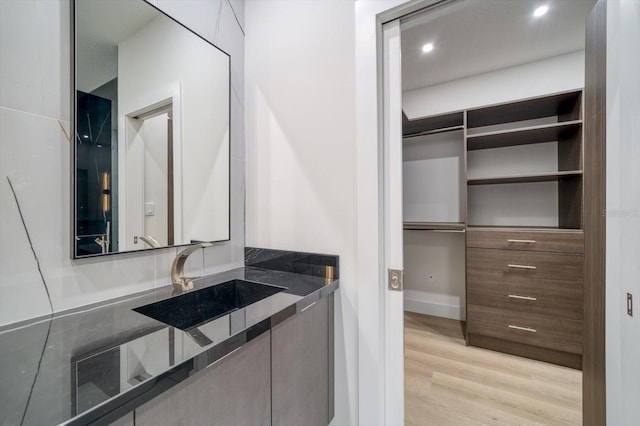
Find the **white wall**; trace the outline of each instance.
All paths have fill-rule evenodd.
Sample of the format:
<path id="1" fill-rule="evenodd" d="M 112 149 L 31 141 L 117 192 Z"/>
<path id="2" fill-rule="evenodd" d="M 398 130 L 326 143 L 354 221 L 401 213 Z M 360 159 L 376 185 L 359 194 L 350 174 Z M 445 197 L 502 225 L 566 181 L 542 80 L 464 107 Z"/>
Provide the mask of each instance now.
<path id="1" fill-rule="evenodd" d="M 164 99 L 149 95 L 163 92 L 169 87 L 179 86 L 179 106 L 174 107 L 174 118 L 181 123 L 181 128 L 174 133 L 179 149 L 175 150 L 174 188 L 176 192 L 176 237 L 176 243 L 187 243 L 192 240 L 211 241 L 227 240 L 229 236 L 229 160 L 229 58 L 224 54 L 164 16 L 160 16 L 118 45 L 118 83 L 119 147 L 128 146 L 125 136 L 125 117 Z M 143 233 L 142 229 L 127 229 L 128 235 L 139 235 Z M 125 241 L 127 249 L 140 248 L 132 245 L 133 241 Z M 120 170 L 128 163 L 121 155 Z M 120 200 L 127 198 L 125 194 L 121 194 Z M 127 210 L 137 207 L 126 205 Z"/>
<path id="2" fill-rule="evenodd" d="M 407 311 L 460 320 L 466 320 L 465 234 L 460 232 L 432 232 L 416 230 L 405 230 L 403 234 L 404 250 L 404 282 L 405 286 L 404 295 L 404 309 Z"/>
<path id="3" fill-rule="evenodd" d="M 340 256 L 341 287 L 336 298 L 336 375 L 336 412 L 334 425 L 357 424 L 357 319 L 356 254 L 355 92 L 354 2 L 348 1 L 248 0 L 246 4 L 246 77 L 248 170 L 247 201 L 247 246 L 254 246 L 336 254 Z"/>
<path id="4" fill-rule="evenodd" d="M 465 195 L 466 185 L 464 158 L 464 135 L 461 131 L 403 139 L 403 218 L 405 222 L 464 222 L 466 217 Z M 405 230 L 403 234 L 404 276 L 404 310 L 459 320 L 465 320 L 465 239 L 463 233 L 437 232 L 414 230 Z"/>
<path id="5" fill-rule="evenodd" d="M 606 368 L 607 425 L 633 426 L 637 424 L 640 417 L 640 391 L 638 385 L 640 381 L 640 299 L 640 264 L 638 260 L 640 253 L 640 84 L 638 78 L 640 74 L 640 58 L 637 53 L 640 36 L 640 3 L 636 0 L 609 0 L 607 4 L 607 97 L 606 210 Z M 634 298 L 634 317 L 628 316 L 626 310 L 626 292 L 632 293 Z"/>
<path id="6" fill-rule="evenodd" d="M 409 119 L 413 119 L 447 112 L 456 111 L 487 105 L 580 88 L 584 87 L 584 51 L 572 53 L 479 75 L 410 91 L 403 93 L 403 108 Z"/>
<path id="7" fill-rule="evenodd" d="M 432 135 L 408 138 L 403 139 L 403 221 L 408 222 L 465 222 L 466 208 L 464 203 L 466 184 L 464 157 L 464 136 L 463 131 L 457 131 Z"/>
<path id="8" fill-rule="evenodd" d="M 169 269 L 177 249 L 171 249 L 74 261 L 70 259 L 70 144 L 64 135 L 70 130 L 70 5 L 68 0 L 32 0 L 28 1 L 0 1 L 0 325 L 48 314 L 51 310 L 34 255 L 6 177 L 12 180 L 41 271 L 50 291 L 54 310 L 58 311 L 170 284 Z M 157 0 L 157 5 L 232 55 L 231 203 L 232 221 L 230 242 L 221 243 L 190 257 L 189 274 L 211 273 L 243 264 L 244 230 L 244 170 L 245 162 L 243 118 L 244 112 L 244 6 L 242 0 L 183 1 Z"/>

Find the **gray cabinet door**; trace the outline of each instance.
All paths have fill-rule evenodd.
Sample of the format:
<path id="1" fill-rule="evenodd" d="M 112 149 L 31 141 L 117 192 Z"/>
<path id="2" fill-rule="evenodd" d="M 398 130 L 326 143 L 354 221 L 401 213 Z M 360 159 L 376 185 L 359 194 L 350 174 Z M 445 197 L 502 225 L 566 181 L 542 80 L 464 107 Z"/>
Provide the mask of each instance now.
<path id="1" fill-rule="evenodd" d="M 319 300 L 312 306 L 283 322 L 272 329 L 272 425 L 277 426 L 325 426 L 329 424 L 330 416 L 330 389 L 333 377 L 330 381 L 332 343 L 330 340 L 332 323 L 329 319 L 331 308 L 329 297 Z"/>
<path id="2" fill-rule="evenodd" d="M 270 394 L 270 334 L 267 332 L 244 346 L 236 352 L 224 358 L 135 410 L 135 426 L 195 425 L 222 425 L 226 426 L 271 425 Z"/>

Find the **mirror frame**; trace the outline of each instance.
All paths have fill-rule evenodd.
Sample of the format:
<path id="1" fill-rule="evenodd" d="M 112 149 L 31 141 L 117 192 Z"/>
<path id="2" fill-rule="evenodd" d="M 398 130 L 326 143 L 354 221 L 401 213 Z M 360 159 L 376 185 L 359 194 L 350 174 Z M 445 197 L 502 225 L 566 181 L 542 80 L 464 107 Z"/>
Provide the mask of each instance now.
<path id="1" fill-rule="evenodd" d="M 71 95 L 71 115 L 69 140 L 70 146 L 70 226 L 70 248 L 72 260 L 93 259 L 99 257 L 135 253 L 189 246 L 199 243 L 189 243 L 169 245 L 161 247 L 149 247 L 141 249 L 78 256 L 76 248 L 77 222 L 76 213 L 77 204 L 76 159 L 77 105 L 77 97 L 76 76 L 77 72 L 76 61 L 76 2 L 81 0 L 70 0 L 70 67 L 71 85 L 70 89 Z M 227 226 L 228 234 L 227 239 L 215 240 L 205 242 L 217 243 L 231 241 L 231 169 L 232 165 L 231 158 L 232 135 L 231 120 L 231 98 L 232 94 L 231 73 L 231 55 L 190 28 L 146 0 L 136 0 L 144 3 L 202 40 L 228 57 L 228 76 L 229 80 L 228 97 L 228 142 L 229 146 L 228 163 L 228 206 L 227 210 L 228 220 Z"/>

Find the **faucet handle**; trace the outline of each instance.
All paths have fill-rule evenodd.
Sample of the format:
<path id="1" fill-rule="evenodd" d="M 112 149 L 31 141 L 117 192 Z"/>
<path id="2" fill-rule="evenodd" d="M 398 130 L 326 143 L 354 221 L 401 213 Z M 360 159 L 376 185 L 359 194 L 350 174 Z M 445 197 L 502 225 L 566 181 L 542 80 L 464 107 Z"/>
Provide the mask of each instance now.
<path id="1" fill-rule="evenodd" d="M 184 265 L 189 255 L 201 248 L 209 247 L 213 245 L 212 243 L 205 242 L 203 243 L 199 243 L 188 247 L 178 253 L 172 264 L 171 273 L 172 284 L 176 290 L 185 291 L 193 289 L 193 280 L 200 277 L 189 277 L 191 278 L 184 277 Z"/>

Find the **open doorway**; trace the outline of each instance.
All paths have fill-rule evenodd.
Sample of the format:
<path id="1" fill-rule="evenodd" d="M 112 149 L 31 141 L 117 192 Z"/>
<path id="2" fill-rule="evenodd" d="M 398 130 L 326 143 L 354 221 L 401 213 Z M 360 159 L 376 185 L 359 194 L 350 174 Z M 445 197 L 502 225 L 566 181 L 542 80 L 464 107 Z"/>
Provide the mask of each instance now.
<path id="1" fill-rule="evenodd" d="M 153 105 L 137 113 L 126 115 L 126 149 L 124 161 L 128 172 L 126 182 L 127 203 L 124 212 L 127 224 L 125 241 L 145 247 L 155 248 L 174 245 L 176 241 L 175 213 L 175 148 L 173 118 L 173 104 L 170 99 L 158 105 Z"/>
<path id="2" fill-rule="evenodd" d="M 582 216 L 583 194 L 583 125 L 585 57 L 585 20 L 596 1 L 557 1 L 552 3 L 491 1 L 450 1 L 401 19 L 403 139 L 403 220 L 405 335 L 405 415 L 407 424 L 582 424 L 582 346 L 584 237 Z"/>

